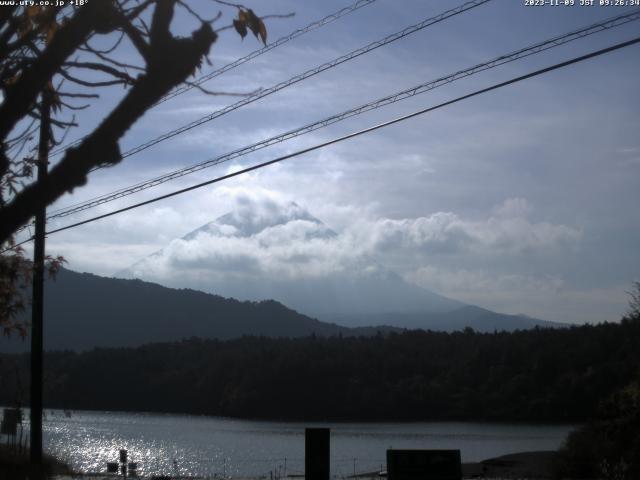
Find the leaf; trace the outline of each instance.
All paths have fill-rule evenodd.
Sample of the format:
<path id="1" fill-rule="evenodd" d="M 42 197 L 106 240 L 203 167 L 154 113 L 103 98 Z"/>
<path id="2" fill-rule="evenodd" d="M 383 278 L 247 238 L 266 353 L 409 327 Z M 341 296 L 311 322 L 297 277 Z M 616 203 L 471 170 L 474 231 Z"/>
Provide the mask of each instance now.
<path id="1" fill-rule="evenodd" d="M 30 18 L 29 16 L 24 16 L 26 17 L 20 19 L 20 22 L 18 26 L 18 35 L 20 39 L 24 39 L 26 36 L 30 34 L 33 28 L 33 23 Z"/>
<path id="2" fill-rule="evenodd" d="M 45 88 L 50 96 L 50 105 L 54 112 L 58 112 L 62 109 L 62 104 L 59 96 L 53 84 L 52 80 L 49 80 L 47 83 Z"/>
<path id="3" fill-rule="evenodd" d="M 28 18 L 33 19 L 35 19 L 41 12 L 41 7 L 36 5 L 32 5 L 34 6 L 28 6 L 26 10 L 26 14 Z"/>
<path id="4" fill-rule="evenodd" d="M 5 87 L 9 87 L 17 83 L 21 75 L 21 74 L 19 71 L 18 73 L 4 81 L 4 85 Z"/>
<path id="5" fill-rule="evenodd" d="M 238 20 L 233 19 L 233 24 L 235 29 L 241 37 L 243 40 L 247 33 L 247 28 L 246 23 L 243 22 L 239 20 Z"/>
<path id="6" fill-rule="evenodd" d="M 62 108 L 62 104 L 59 96 L 57 92 L 54 91 L 51 96 L 51 106 L 54 112 L 60 112 Z"/>
<path id="7" fill-rule="evenodd" d="M 58 28 L 57 24 L 54 19 L 49 25 L 46 31 L 46 44 L 50 44 Z"/>
<path id="8" fill-rule="evenodd" d="M 266 27 L 262 19 L 258 19 L 259 25 L 259 34 L 262 41 L 266 47 L 267 33 Z"/>
<path id="9" fill-rule="evenodd" d="M 247 25 L 257 39 L 260 32 L 260 23 L 261 21 L 250 8 L 246 11 L 247 19 Z"/>

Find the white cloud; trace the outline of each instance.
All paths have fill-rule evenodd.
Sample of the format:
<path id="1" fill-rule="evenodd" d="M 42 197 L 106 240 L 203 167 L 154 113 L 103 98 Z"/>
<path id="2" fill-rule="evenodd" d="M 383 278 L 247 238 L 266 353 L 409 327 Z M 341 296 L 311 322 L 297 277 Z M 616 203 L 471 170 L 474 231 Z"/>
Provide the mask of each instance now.
<path id="1" fill-rule="evenodd" d="M 464 219 L 451 212 L 437 212 L 426 217 L 399 220 L 381 219 L 370 225 L 364 233 L 368 239 L 372 251 L 387 251 L 397 249 L 419 250 L 426 254 L 453 254 L 465 252 L 506 255 L 530 251 L 537 251 L 574 245 L 581 237 L 580 230 L 570 226 L 553 224 L 546 222 L 533 222 L 525 217 L 532 209 L 524 199 L 508 199 L 494 210 L 497 214 L 481 220 Z"/>
<path id="2" fill-rule="evenodd" d="M 523 251 L 534 252 L 541 256 L 572 248 L 580 239 L 580 230 L 569 226 L 532 221 L 519 215 L 525 215 L 532 210 L 524 199 L 509 199 L 493 210 L 501 215 L 492 214 L 481 220 L 466 219 L 450 212 L 439 212 L 413 219 L 361 218 L 337 232 L 319 222 L 301 207 L 292 203 L 284 195 L 265 189 L 247 189 L 243 186 L 225 188 L 218 192 L 221 197 L 233 198 L 236 205 L 233 212 L 184 239 L 173 240 L 160 252 L 135 264 L 130 271 L 130 275 L 174 286 L 189 286 L 243 298 L 251 298 L 251 294 L 244 295 L 238 292 L 251 291 L 266 295 L 259 285 L 292 282 L 299 286 L 307 282 L 322 281 L 337 284 L 378 274 L 380 264 L 403 275 L 410 282 L 464 300 L 474 299 L 487 306 L 490 294 L 511 306 L 508 299 L 536 293 L 536 298 L 541 298 L 542 293 L 563 287 L 562 279 L 550 275 L 542 278 L 522 275 L 516 272 L 497 275 L 493 272 L 462 270 L 452 267 L 472 255 L 491 256 L 496 259 L 496 268 L 508 266 L 510 257 L 516 257 Z M 429 263 L 438 257 L 445 266 L 435 267 Z"/>
<path id="3" fill-rule="evenodd" d="M 207 271 L 212 279 L 223 282 L 227 275 L 244 278 L 248 281 L 260 282 L 271 277 L 275 278 L 302 279 L 334 274 L 347 268 L 350 261 L 349 249 L 343 237 L 327 238 L 327 228 L 306 220 L 293 220 L 283 224 L 269 227 L 248 236 L 238 236 L 238 230 L 229 228 L 222 235 L 220 231 L 199 233 L 190 240 L 173 240 L 163 251 L 161 255 L 144 261 L 134 267 L 134 273 L 145 278 L 155 277 L 159 279 L 187 275 L 193 269 L 199 277 Z"/>
<path id="4" fill-rule="evenodd" d="M 492 216 L 482 220 L 463 219 L 451 212 L 437 212 L 425 217 L 396 220 L 383 218 L 375 220 L 361 219 L 349 225 L 340 234 L 334 234 L 326 226 L 315 223 L 304 209 L 289 202 L 283 195 L 267 190 L 251 190 L 238 187 L 222 189 L 221 196 L 234 196 L 236 203 L 232 216 L 235 226 L 201 233 L 191 240 L 176 240 L 166 248 L 163 255 L 172 261 L 182 264 L 188 259 L 206 263 L 213 268 L 219 263 L 227 272 L 229 265 L 251 266 L 251 272 L 257 267 L 266 274 L 304 276 L 339 269 L 351 258 L 370 256 L 385 261 L 385 257 L 422 255 L 453 255 L 471 252 L 495 255 L 512 255 L 527 251 L 539 252 L 573 246 L 580 238 L 580 231 L 573 227 L 542 222 L 536 223 L 515 214 L 522 213 L 526 201 L 519 199 L 510 199 L 497 209 L 501 212 L 510 211 L 510 215 Z M 253 258 L 252 262 L 229 262 L 233 258 Z"/>

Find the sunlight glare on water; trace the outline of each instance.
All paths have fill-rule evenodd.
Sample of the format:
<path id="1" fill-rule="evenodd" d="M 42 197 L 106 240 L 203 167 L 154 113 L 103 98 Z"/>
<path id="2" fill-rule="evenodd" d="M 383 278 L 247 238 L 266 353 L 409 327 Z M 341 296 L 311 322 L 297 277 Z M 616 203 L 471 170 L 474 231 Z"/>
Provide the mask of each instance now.
<path id="1" fill-rule="evenodd" d="M 558 448 L 572 427 L 567 425 L 546 426 L 451 422 L 315 424 L 255 421 L 181 415 L 73 411 L 69 418 L 60 410 L 47 410 L 44 435 L 45 449 L 71 465 L 75 471 L 105 473 L 107 462 L 118 462 L 121 447 L 128 451 L 128 460 L 137 463 L 140 475 L 166 475 L 270 477 L 270 473 L 282 475 L 301 474 L 304 470 L 304 428 L 310 426 L 326 426 L 331 428 L 331 474 L 338 476 L 377 471 L 384 465 L 386 448 L 403 448 L 461 449 L 463 461 L 476 461 L 519 451 L 550 450 Z"/>

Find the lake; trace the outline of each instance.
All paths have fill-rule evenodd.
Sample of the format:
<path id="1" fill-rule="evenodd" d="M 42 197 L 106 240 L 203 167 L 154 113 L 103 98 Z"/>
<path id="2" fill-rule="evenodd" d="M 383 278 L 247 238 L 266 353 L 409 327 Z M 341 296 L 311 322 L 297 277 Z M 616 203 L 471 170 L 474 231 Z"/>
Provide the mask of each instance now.
<path id="1" fill-rule="evenodd" d="M 338 476 L 379 470 L 385 462 L 385 453 L 387 448 L 411 448 L 460 449 L 465 463 L 520 451 L 558 449 L 572 427 L 567 425 L 519 425 L 487 423 L 449 422 L 376 423 L 309 423 L 256 421 L 183 415 L 106 412 L 73 411 L 69 418 L 60 410 L 47 410 L 44 431 L 45 450 L 68 462 L 74 469 L 84 472 L 104 472 L 108 461 L 117 461 L 119 448 L 128 449 L 130 461 L 138 462 L 139 473 L 144 475 L 167 474 L 210 476 L 260 476 L 302 474 L 304 469 L 304 427 L 309 426 L 331 427 L 331 474 Z"/>

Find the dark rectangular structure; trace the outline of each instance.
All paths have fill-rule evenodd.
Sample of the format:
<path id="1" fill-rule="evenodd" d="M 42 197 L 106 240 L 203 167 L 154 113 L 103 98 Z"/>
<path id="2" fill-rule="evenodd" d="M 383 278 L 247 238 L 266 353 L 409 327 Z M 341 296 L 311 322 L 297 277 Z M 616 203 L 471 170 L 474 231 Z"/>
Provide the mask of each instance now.
<path id="1" fill-rule="evenodd" d="M 462 480 L 461 459 L 460 450 L 387 450 L 387 475 L 388 480 Z"/>
<path id="2" fill-rule="evenodd" d="M 305 480 L 329 480 L 330 474 L 330 428 L 305 428 Z"/>

